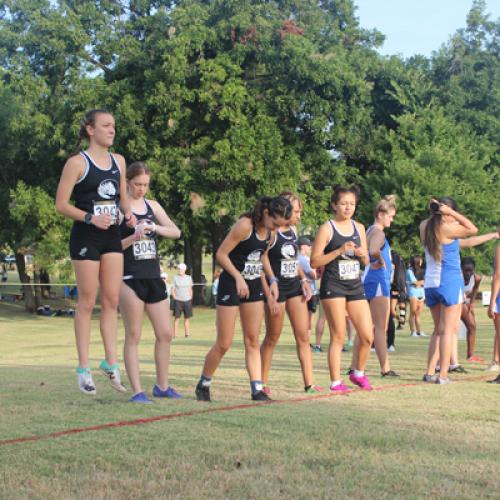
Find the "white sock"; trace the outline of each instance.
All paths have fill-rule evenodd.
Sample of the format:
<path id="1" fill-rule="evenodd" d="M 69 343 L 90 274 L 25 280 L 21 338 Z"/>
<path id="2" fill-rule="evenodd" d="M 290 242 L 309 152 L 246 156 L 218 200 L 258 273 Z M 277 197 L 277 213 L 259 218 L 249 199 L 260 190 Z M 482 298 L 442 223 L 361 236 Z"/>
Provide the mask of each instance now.
<path id="1" fill-rule="evenodd" d="M 330 387 L 335 387 L 341 384 L 343 382 L 340 380 L 336 380 L 338 381 L 332 381 Z"/>
<path id="2" fill-rule="evenodd" d="M 354 374 L 356 377 L 360 377 L 364 376 L 364 371 L 356 370 L 355 368 L 354 373 Z"/>

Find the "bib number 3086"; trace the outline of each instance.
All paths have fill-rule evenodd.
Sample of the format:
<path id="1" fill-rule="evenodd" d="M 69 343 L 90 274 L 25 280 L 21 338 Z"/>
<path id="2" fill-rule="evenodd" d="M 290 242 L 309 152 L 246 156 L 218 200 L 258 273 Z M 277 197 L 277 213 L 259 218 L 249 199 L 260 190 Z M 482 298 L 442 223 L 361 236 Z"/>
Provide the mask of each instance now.
<path id="1" fill-rule="evenodd" d="M 340 260 L 339 263 L 339 274 L 340 280 L 353 280 L 359 278 L 360 274 L 360 265 L 358 261 L 352 260 Z"/>

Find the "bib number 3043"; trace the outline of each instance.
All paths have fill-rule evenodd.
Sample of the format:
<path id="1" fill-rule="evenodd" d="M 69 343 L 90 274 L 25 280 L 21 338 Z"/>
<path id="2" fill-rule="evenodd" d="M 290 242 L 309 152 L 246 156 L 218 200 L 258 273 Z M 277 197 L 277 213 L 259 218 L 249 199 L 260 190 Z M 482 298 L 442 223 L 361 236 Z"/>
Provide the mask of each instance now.
<path id="1" fill-rule="evenodd" d="M 354 260 L 339 260 L 339 274 L 340 280 L 353 280 L 359 278 L 360 274 L 360 265 L 358 261 Z"/>
<path id="2" fill-rule="evenodd" d="M 96 216 L 107 214 L 112 216 L 113 220 L 113 224 L 116 224 L 118 220 L 118 208 L 115 201 L 94 201 L 93 210 L 93 214 Z"/>
<path id="3" fill-rule="evenodd" d="M 156 259 L 156 245 L 154 239 L 141 239 L 134 242 L 133 245 L 133 254 L 135 260 L 143 260 Z"/>
<path id="4" fill-rule="evenodd" d="M 247 261 L 243 270 L 241 273 L 245 280 L 254 280 L 260 278 L 262 271 L 263 267 L 260 261 L 254 262 L 256 261 Z"/>

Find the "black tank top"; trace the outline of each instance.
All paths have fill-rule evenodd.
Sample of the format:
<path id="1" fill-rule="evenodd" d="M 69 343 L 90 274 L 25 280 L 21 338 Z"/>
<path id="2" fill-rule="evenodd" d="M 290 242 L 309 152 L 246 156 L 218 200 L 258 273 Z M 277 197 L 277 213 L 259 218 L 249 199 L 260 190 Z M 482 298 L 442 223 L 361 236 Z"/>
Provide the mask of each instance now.
<path id="1" fill-rule="evenodd" d="M 89 155 L 84 152 L 79 153 L 84 157 L 86 165 L 85 171 L 82 177 L 76 184 L 73 190 L 73 195 L 75 206 L 80 209 L 95 215 L 100 215 L 104 213 L 109 213 L 114 217 L 115 223 L 118 223 L 118 208 L 120 197 L 120 170 L 116 161 L 113 155 L 109 154 L 110 162 L 110 168 L 105 170 L 96 165 Z"/>
<path id="2" fill-rule="evenodd" d="M 321 285 L 322 290 L 326 286 L 334 284 L 335 288 L 345 292 L 362 292 L 360 265 L 358 258 L 353 255 L 346 255 L 342 254 L 326 265 L 322 278 Z M 339 232 L 334 222 L 330 219 L 329 223 L 332 231 L 332 236 L 324 250 L 325 255 L 343 246 L 346 242 L 353 241 L 357 247 L 361 245 L 361 238 L 353 220 L 352 222 L 352 233 L 349 235 L 345 235 Z"/>
<path id="3" fill-rule="evenodd" d="M 297 279 L 298 275 L 298 253 L 297 236 L 294 230 L 291 227 L 289 230 L 283 233 L 279 231 L 276 232 L 276 239 L 268 254 L 270 262 L 274 275 L 281 281 Z"/>
<path id="4" fill-rule="evenodd" d="M 268 234 L 265 240 L 260 240 L 254 227 L 251 234 L 251 235 L 246 239 L 239 242 L 236 246 L 229 254 L 229 258 L 238 271 L 240 272 L 244 279 L 249 281 L 261 278 L 262 268 L 261 257 L 269 244 L 270 234 Z M 231 275 L 226 271 L 224 270 L 222 274 L 226 274 L 229 278 L 233 279 Z"/>
<path id="5" fill-rule="evenodd" d="M 150 233 L 145 235 L 139 240 L 133 242 L 131 246 L 124 250 L 124 280 L 128 277 L 139 279 L 153 279 L 161 277 L 160 267 L 157 249 L 157 238 L 156 233 Z M 142 214 L 133 213 L 137 219 L 138 223 L 143 220 L 156 223 L 156 219 L 153 209 L 145 199 L 145 203 L 146 213 Z M 125 220 L 123 220 L 120 226 L 121 236 L 122 239 L 127 237 L 134 233 L 134 229 L 127 227 Z"/>

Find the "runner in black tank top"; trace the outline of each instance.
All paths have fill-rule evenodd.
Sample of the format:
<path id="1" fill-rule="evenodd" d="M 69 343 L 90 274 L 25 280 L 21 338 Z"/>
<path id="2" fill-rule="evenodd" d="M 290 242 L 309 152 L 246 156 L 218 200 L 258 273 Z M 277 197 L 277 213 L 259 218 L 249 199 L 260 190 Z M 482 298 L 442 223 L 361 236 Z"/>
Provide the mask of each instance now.
<path id="1" fill-rule="evenodd" d="M 335 214 L 334 218 L 321 226 L 313 245 L 311 253 L 311 265 L 315 267 L 326 266 L 321 280 L 320 295 L 325 315 L 329 325 L 331 339 L 328 356 L 328 360 L 331 380 L 331 390 L 341 392 L 350 390 L 340 379 L 340 368 L 341 354 L 346 332 L 346 314 L 358 332 L 352 357 L 354 369 L 350 375 L 350 381 L 364 389 L 371 390 L 371 386 L 364 372 L 373 338 L 373 327 L 368 304 L 364 296 L 360 276 L 360 263 L 365 265 L 369 262 L 364 226 L 352 220 L 357 204 L 359 192 L 355 186 L 347 188 L 336 186 L 331 198 L 331 206 Z"/>
<path id="2" fill-rule="evenodd" d="M 216 257 L 223 270 L 219 281 L 216 311 L 217 340 L 206 356 L 201 378 L 196 387 L 196 398 L 201 401 L 210 401 L 210 386 L 212 377 L 232 342 L 237 315 L 239 311 L 244 338 L 246 364 L 250 379 L 252 400 L 270 400 L 262 390 L 259 340 L 260 326 L 264 312 L 263 299 L 263 287 L 261 257 L 269 242 L 270 231 L 283 224 L 291 214 L 291 206 L 287 199 L 263 197 L 259 200 L 252 212 L 241 217 L 232 228 L 217 251 Z M 277 298 L 278 292 L 276 284 L 271 286 L 273 295 Z"/>
<path id="3" fill-rule="evenodd" d="M 89 144 L 87 151 L 69 158 L 62 172 L 56 196 L 56 209 L 62 214 L 75 221 L 70 238 L 70 253 L 75 272 L 78 291 L 78 302 L 75 315 L 75 332 L 78 355 L 77 377 L 80 391 L 92 395 L 96 392 L 89 365 L 89 353 L 92 311 L 95 304 L 99 282 L 101 298 L 100 328 L 105 350 L 105 359 L 99 365 L 114 389 L 122 392 L 126 390 L 121 383 L 117 359 L 117 310 L 123 263 L 120 235 L 116 217 L 119 204 L 129 225 L 134 228 L 135 220 L 129 206 L 124 173 L 126 160 L 120 155 L 108 153 L 115 137 L 115 123 L 111 114 L 104 110 L 95 109 L 88 112 L 83 119 L 80 131 L 80 143 L 84 138 Z M 74 204 L 69 202 L 73 194 Z"/>
<path id="4" fill-rule="evenodd" d="M 138 223 L 134 231 L 122 223 L 120 227 L 122 234 L 122 243 L 124 251 L 124 271 L 123 282 L 120 294 L 120 308 L 124 322 L 126 335 L 124 349 L 125 365 L 133 393 L 130 401 L 136 403 L 150 403 L 151 401 L 142 390 L 139 372 L 138 347 L 141 335 L 144 311 L 148 315 L 155 333 L 155 345 L 156 383 L 151 393 L 156 397 L 177 398 L 182 397 L 168 383 L 168 373 L 172 333 L 166 285 L 162 278 L 157 250 L 157 242 L 158 236 L 176 239 L 180 237 L 180 231 L 157 202 L 147 201 L 144 197 L 149 189 L 150 171 L 144 162 L 135 162 L 127 168 L 127 178 L 132 208 Z"/>
<path id="5" fill-rule="evenodd" d="M 285 310 L 287 311 L 295 338 L 299 360 L 301 365 L 305 390 L 308 394 L 316 394 L 322 391 L 321 387 L 313 385 L 312 356 L 309 343 L 309 315 L 306 302 L 312 298 L 312 290 L 298 262 L 298 253 L 297 236 L 294 226 L 299 223 L 303 206 L 300 200 L 291 193 L 283 193 L 279 196 L 286 197 L 291 203 L 293 208 L 292 215 L 288 223 L 274 232 L 271 245 L 263 259 L 264 269 L 269 282 L 277 282 L 279 293 L 277 301 L 272 295 L 268 296 L 265 310 L 266 318 L 266 334 L 261 347 L 262 369 L 262 380 L 264 384 L 264 390 L 269 396 L 270 390 L 268 383 L 273 353 L 282 332 Z"/>

